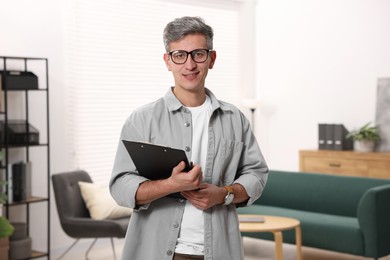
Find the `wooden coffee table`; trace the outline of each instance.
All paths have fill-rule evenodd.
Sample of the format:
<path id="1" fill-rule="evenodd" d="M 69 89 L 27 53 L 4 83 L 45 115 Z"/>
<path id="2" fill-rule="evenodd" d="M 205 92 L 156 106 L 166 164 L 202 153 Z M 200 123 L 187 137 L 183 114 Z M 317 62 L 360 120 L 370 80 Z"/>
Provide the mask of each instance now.
<path id="1" fill-rule="evenodd" d="M 283 260 L 283 252 L 282 248 L 283 242 L 283 236 L 282 231 L 293 229 L 295 229 L 296 240 L 297 254 L 297 260 L 302 260 L 302 238 L 300 222 L 299 220 L 291 218 L 275 216 L 271 216 L 261 215 L 265 221 L 261 223 L 257 222 L 240 222 L 239 227 L 241 232 L 269 232 L 273 233 L 275 242 L 275 260 Z M 244 218 L 260 216 L 258 215 L 243 214 L 238 217 L 246 217 Z"/>

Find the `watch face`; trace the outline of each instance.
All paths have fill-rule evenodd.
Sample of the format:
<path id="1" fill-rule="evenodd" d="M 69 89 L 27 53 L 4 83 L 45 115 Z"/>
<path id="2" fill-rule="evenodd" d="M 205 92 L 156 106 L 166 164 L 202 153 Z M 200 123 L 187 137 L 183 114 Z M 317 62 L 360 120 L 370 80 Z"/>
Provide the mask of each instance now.
<path id="1" fill-rule="evenodd" d="M 225 203 L 223 204 L 227 205 L 231 204 L 234 198 L 234 194 L 230 193 L 225 197 Z"/>

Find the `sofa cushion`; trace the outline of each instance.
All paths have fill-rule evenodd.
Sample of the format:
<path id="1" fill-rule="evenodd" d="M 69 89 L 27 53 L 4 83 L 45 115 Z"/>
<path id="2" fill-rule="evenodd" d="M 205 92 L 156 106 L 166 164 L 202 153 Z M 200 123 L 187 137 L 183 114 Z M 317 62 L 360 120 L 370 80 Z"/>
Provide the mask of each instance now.
<path id="1" fill-rule="evenodd" d="M 256 214 L 280 216 L 295 218 L 301 221 L 302 237 L 302 243 L 306 246 L 331 250 L 352 254 L 360 255 L 364 255 L 364 244 L 362 232 L 361 232 L 357 218 L 318 213 L 305 211 L 282 208 L 270 206 L 266 206 L 252 205 L 252 206 L 238 209 L 239 214 Z M 274 239 L 272 234 L 268 233 L 250 233 L 246 232 L 241 235 L 246 236 L 270 240 Z M 295 243 L 295 233 L 293 230 L 283 231 L 283 241 L 289 243 Z"/>

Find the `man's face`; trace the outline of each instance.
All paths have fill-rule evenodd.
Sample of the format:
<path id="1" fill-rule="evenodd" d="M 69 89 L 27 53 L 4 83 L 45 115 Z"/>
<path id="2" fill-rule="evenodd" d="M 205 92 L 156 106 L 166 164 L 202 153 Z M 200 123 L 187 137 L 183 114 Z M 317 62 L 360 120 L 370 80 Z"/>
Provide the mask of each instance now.
<path id="1" fill-rule="evenodd" d="M 202 63 L 196 63 L 192 58 L 190 54 L 184 64 L 175 64 L 171 59 L 168 54 L 164 54 L 164 59 L 167 67 L 169 71 L 172 71 L 175 83 L 175 87 L 180 88 L 183 90 L 193 92 L 203 91 L 205 84 L 205 80 L 209 69 L 212 69 L 216 58 L 216 52 L 210 52 L 206 61 Z M 187 36 L 180 40 L 170 43 L 170 51 L 183 50 L 189 52 L 198 49 L 207 49 L 207 46 L 205 36 L 200 34 L 187 35 Z"/>

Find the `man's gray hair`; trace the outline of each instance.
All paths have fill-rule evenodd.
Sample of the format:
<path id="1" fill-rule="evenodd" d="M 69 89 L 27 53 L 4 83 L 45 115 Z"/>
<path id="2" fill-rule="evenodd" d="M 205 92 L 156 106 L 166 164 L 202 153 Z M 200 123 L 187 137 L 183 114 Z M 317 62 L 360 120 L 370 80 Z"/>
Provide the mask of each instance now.
<path id="1" fill-rule="evenodd" d="M 170 43 L 181 39 L 188 35 L 193 34 L 203 34 L 206 38 L 207 48 L 212 51 L 213 47 L 213 35 L 214 35 L 212 27 L 206 24 L 202 18 L 198 17 L 192 17 L 184 16 L 186 17 L 177 18 L 171 22 L 167 24 L 164 30 L 163 34 L 163 38 L 165 49 L 168 53 Z"/>

